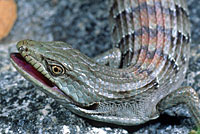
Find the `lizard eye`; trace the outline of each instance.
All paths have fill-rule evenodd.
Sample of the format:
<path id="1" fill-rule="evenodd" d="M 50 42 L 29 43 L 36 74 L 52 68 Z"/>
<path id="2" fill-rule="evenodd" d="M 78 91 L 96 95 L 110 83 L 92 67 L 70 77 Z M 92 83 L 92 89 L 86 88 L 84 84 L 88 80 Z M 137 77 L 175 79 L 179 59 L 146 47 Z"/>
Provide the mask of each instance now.
<path id="1" fill-rule="evenodd" d="M 56 65 L 51 65 L 51 68 L 50 66 L 52 74 L 58 76 L 56 75 L 60 75 L 64 74 L 64 68 L 62 66 Z"/>

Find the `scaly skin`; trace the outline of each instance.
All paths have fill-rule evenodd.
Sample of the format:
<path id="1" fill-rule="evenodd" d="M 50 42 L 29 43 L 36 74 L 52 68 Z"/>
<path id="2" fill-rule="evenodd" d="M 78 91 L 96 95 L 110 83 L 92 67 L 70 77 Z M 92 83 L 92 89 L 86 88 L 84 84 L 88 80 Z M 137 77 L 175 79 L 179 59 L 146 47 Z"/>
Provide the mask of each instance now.
<path id="1" fill-rule="evenodd" d="M 122 125 L 137 125 L 148 121 L 157 118 L 162 111 L 177 104 L 182 103 L 187 105 L 196 125 L 200 127 L 200 101 L 197 93 L 190 87 L 179 88 L 183 80 L 187 69 L 189 57 L 190 25 L 188 18 L 188 11 L 184 0 L 110 0 L 110 15 L 111 31 L 113 38 L 113 49 L 101 55 L 91 59 L 73 48 L 68 44 L 61 42 L 40 42 L 29 40 L 20 41 L 17 45 L 20 54 L 11 54 L 11 60 L 13 64 L 20 73 L 39 87 L 44 92 L 56 99 L 56 100 L 76 114 L 95 120 Z M 27 71 L 26 66 L 29 62 L 36 70 L 45 76 L 42 80 L 29 71 Z M 28 63 L 23 62 L 26 60 Z"/>

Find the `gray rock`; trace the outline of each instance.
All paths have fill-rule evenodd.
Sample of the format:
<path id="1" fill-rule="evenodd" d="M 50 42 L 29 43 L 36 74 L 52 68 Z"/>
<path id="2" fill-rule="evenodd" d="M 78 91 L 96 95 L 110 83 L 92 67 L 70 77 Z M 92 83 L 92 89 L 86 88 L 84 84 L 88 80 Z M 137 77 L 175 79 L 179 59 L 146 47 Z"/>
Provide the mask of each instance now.
<path id="1" fill-rule="evenodd" d="M 91 57 L 109 49 L 111 46 L 110 36 L 108 22 L 107 1 L 103 0 L 31 0 L 17 0 L 18 8 L 18 19 L 12 31 L 7 38 L 0 42 L 0 133 L 102 133 L 109 133 L 114 134 L 118 133 L 157 134 L 187 134 L 194 126 L 190 119 L 190 116 L 187 109 L 184 105 L 172 108 L 168 110 L 158 119 L 139 126 L 127 127 L 118 126 L 110 124 L 102 123 L 82 118 L 72 113 L 41 92 L 29 82 L 22 77 L 14 68 L 9 61 L 9 53 L 15 51 L 16 51 L 15 45 L 17 41 L 28 38 L 31 39 L 45 41 L 59 40 L 67 42 L 87 55 Z M 191 46 L 192 50 L 188 73 L 183 85 L 189 85 L 195 88 L 200 94 L 200 46 L 199 33 L 200 25 L 199 21 L 200 17 L 198 13 L 200 9 L 198 0 L 190 0 L 188 3 L 191 14 L 192 30 L 192 36 L 193 42 Z"/>

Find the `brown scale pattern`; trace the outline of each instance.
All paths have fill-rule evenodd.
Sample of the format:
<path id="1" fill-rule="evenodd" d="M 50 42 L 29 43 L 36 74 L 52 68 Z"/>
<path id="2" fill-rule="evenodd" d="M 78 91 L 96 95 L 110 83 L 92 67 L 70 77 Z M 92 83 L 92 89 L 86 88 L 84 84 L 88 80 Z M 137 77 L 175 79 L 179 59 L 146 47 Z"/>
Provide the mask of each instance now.
<path id="1" fill-rule="evenodd" d="M 113 0 L 110 9 L 111 31 L 112 29 L 113 42 L 114 46 L 120 48 L 122 52 L 122 63 L 121 67 L 132 66 L 132 71 L 135 75 L 139 75 L 143 78 L 150 74 L 154 72 L 156 76 L 157 75 L 161 75 L 166 65 L 167 67 L 169 61 L 171 66 L 178 71 L 179 68 L 175 66 L 180 66 L 184 63 L 184 59 L 188 58 L 189 52 L 185 55 L 182 49 L 183 46 L 189 49 L 190 31 L 188 18 L 188 12 L 186 4 L 183 0 Z"/>

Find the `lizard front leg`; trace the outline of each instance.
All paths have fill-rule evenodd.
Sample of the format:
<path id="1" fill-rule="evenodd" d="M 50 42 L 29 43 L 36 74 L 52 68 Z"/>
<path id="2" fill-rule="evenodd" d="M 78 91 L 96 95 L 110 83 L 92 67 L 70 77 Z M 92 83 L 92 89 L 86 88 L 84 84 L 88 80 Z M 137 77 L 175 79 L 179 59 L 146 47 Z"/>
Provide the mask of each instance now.
<path id="1" fill-rule="evenodd" d="M 159 110 L 162 111 L 175 105 L 180 104 L 182 103 L 187 105 L 189 109 L 189 111 L 192 115 L 193 120 L 194 120 L 197 127 L 200 127 L 200 100 L 197 93 L 196 92 L 192 87 L 181 87 L 183 88 L 179 88 L 171 93 L 162 100 L 159 102 L 158 107 Z"/>
<path id="2" fill-rule="evenodd" d="M 107 65 L 114 68 L 119 68 L 121 61 L 121 53 L 120 49 L 116 48 L 114 48 L 112 49 L 107 51 L 95 57 L 93 60 L 100 64 L 105 65 Z"/>

